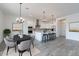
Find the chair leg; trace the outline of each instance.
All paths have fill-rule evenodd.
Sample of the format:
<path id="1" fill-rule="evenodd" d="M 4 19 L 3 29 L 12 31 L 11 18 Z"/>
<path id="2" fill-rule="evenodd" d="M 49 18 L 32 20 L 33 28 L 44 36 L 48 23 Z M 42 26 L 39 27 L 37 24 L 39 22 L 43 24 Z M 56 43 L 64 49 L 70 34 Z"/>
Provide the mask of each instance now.
<path id="1" fill-rule="evenodd" d="M 32 42 L 32 45 L 34 49 L 34 42 Z"/>
<path id="2" fill-rule="evenodd" d="M 32 56 L 31 51 L 31 49 L 29 49 L 30 53 L 30 56 Z"/>
<path id="3" fill-rule="evenodd" d="M 19 56 L 22 56 L 23 54 L 23 52 L 19 52 Z"/>
<path id="4" fill-rule="evenodd" d="M 15 53 L 16 51 L 16 45 L 15 47 Z"/>
<path id="5" fill-rule="evenodd" d="M 7 54 L 5 55 L 8 55 L 9 47 L 7 49 Z"/>
<path id="6" fill-rule="evenodd" d="M 20 57 L 20 53 L 19 51 L 19 55 Z"/>
<path id="7" fill-rule="evenodd" d="M 21 53 L 21 57 L 23 55 L 22 51 Z"/>

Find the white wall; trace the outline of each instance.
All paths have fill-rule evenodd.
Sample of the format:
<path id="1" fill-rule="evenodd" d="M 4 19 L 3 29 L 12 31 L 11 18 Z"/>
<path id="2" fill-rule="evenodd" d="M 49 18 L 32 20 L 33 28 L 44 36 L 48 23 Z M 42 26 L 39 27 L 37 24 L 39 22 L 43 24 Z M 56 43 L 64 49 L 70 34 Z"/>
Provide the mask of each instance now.
<path id="1" fill-rule="evenodd" d="M 3 21 L 3 14 L 0 10 L 0 44 L 2 41 L 3 35 L 2 37 L 3 29 L 3 24 L 4 26 Z"/>
<path id="2" fill-rule="evenodd" d="M 12 24 L 16 22 L 15 21 L 16 17 L 11 15 L 5 14 L 4 17 L 4 25 L 5 23 L 4 28 L 4 29 L 8 28 L 6 29 L 11 29 L 12 31 Z M 12 33 L 13 35 L 13 32 Z"/>
<path id="3" fill-rule="evenodd" d="M 78 21 L 79 23 L 79 13 L 75 14 L 74 14 L 60 18 L 61 19 L 66 19 L 66 39 L 74 40 L 79 41 L 79 32 L 69 32 L 69 23 L 72 22 Z M 57 31 L 60 29 L 58 27 Z M 59 36 L 59 32 L 56 33 L 58 33 Z"/>
<path id="4" fill-rule="evenodd" d="M 16 23 L 16 19 L 17 17 L 13 15 L 11 15 L 5 14 L 4 16 L 5 22 L 4 20 L 5 25 L 4 26 L 5 28 L 3 29 L 8 28 L 12 30 L 12 25 L 14 23 Z M 25 18 L 23 17 L 25 20 L 23 24 L 23 32 L 24 34 L 28 34 L 28 26 L 34 26 L 34 24 L 35 24 L 33 19 L 29 18 Z M 12 36 L 17 33 L 19 32 L 14 32 L 12 31 Z"/>
<path id="5" fill-rule="evenodd" d="M 60 34 L 60 29 L 59 20 L 64 19 L 66 19 L 65 24 L 66 22 L 65 26 L 66 24 L 66 39 L 79 41 L 79 32 L 69 32 L 69 23 L 72 22 L 78 21 L 79 23 L 79 13 L 75 14 L 74 14 L 66 16 L 61 18 L 57 18 L 56 25 L 57 23 L 56 28 L 57 26 L 56 30 L 57 36 L 58 38 Z"/>

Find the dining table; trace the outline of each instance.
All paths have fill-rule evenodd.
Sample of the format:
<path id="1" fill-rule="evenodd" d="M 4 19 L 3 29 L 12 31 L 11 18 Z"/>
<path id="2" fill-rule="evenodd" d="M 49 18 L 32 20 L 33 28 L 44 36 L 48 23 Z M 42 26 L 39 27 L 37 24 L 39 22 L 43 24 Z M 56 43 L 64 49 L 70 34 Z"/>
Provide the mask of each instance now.
<path id="1" fill-rule="evenodd" d="M 31 40 L 33 38 L 29 35 L 27 35 L 23 34 L 21 38 L 19 35 L 14 35 L 13 39 L 16 43 L 17 41 L 17 45 L 21 43 L 20 42 L 28 40 Z"/>

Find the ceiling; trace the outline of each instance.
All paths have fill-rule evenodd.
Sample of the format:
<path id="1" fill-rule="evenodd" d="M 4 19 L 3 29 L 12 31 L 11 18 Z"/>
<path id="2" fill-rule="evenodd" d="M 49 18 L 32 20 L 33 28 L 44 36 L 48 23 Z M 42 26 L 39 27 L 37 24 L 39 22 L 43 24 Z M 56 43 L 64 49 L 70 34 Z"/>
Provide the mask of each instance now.
<path id="1" fill-rule="evenodd" d="M 47 12 L 45 14 L 47 18 L 50 18 L 52 14 L 53 15 L 57 17 L 55 18 L 58 18 L 69 15 L 76 13 L 79 13 L 79 3 L 23 3 L 22 6 L 22 15 L 23 17 L 27 17 L 40 18 L 40 20 L 43 16 L 43 11 Z M 5 13 L 14 15 L 19 16 L 19 3 L 0 3 L 0 9 Z M 29 8 L 29 9 L 28 10 L 28 8 Z"/>

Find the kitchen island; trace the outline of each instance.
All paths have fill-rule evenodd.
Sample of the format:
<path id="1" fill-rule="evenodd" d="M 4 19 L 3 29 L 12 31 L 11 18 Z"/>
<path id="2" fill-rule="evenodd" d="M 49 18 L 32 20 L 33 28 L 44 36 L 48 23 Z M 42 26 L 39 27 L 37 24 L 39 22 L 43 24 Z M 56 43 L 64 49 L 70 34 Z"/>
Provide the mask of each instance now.
<path id="1" fill-rule="evenodd" d="M 43 32 L 37 31 L 35 33 L 35 39 L 39 41 L 42 41 Z"/>
<path id="2" fill-rule="evenodd" d="M 41 31 L 36 31 L 35 34 L 35 39 L 41 42 L 41 41 L 46 40 L 55 39 L 56 37 L 56 33 L 54 32 L 45 32 L 45 33 Z"/>

